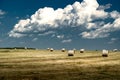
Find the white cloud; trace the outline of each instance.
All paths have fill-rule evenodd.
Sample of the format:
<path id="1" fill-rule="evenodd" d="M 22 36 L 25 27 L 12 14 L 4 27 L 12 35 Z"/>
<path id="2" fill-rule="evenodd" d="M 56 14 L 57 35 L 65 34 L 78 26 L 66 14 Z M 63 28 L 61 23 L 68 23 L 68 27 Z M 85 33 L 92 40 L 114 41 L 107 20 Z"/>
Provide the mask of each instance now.
<path id="1" fill-rule="evenodd" d="M 6 14 L 6 12 L 4 12 L 4 11 L 0 9 L 0 19 L 2 19 L 4 14 Z"/>
<path id="2" fill-rule="evenodd" d="M 19 19 L 18 15 L 16 18 L 17 19 Z"/>
<path id="3" fill-rule="evenodd" d="M 116 41 L 118 39 L 116 38 L 111 38 L 111 41 Z"/>
<path id="4" fill-rule="evenodd" d="M 37 41 L 38 39 L 39 38 L 35 38 L 31 41 Z"/>
<path id="5" fill-rule="evenodd" d="M 0 10 L 0 15 L 4 15 L 6 13 L 2 10 Z"/>
<path id="6" fill-rule="evenodd" d="M 92 39 L 97 38 L 101 38 L 108 37 L 109 36 L 109 32 L 112 32 L 112 25 L 108 23 L 108 24 L 103 25 L 102 27 L 98 28 L 95 30 L 91 30 L 90 32 L 86 32 L 86 31 L 81 33 L 82 37 L 85 38 Z M 99 25 L 98 24 L 98 26 L 99 26 Z"/>
<path id="7" fill-rule="evenodd" d="M 107 12 L 104 10 L 110 8 L 110 6 L 112 5 L 108 4 L 104 6 L 102 4 L 102 6 L 98 4 L 97 0 L 84 0 L 81 3 L 76 1 L 74 4 L 70 5 L 68 5 L 64 8 L 59 8 L 55 10 L 54 9 L 49 7 L 41 8 L 37 11 L 29 18 L 25 20 L 21 20 L 14 26 L 13 30 L 10 31 L 9 34 L 10 37 L 21 37 L 24 35 L 26 36 L 32 34 L 37 33 L 40 35 L 38 36 L 44 35 L 53 34 L 48 32 L 56 29 L 63 28 L 67 29 L 67 27 L 77 27 L 80 29 L 78 30 L 84 29 L 84 31 L 82 33 L 80 30 L 80 35 L 84 38 L 92 39 L 96 38 L 100 38 L 107 37 L 110 35 L 110 32 L 113 32 L 117 30 L 120 30 L 120 13 L 116 11 L 108 12 Z M 111 22 L 106 22 L 104 21 L 110 18 L 111 18 L 115 21 Z M 58 35 L 57 38 L 64 38 L 62 37 Z M 45 33 L 40 33 L 43 32 Z M 64 35 L 63 32 L 62 34 Z"/>
<path id="8" fill-rule="evenodd" d="M 50 34 L 54 34 L 56 32 L 54 31 L 47 31 L 49 32 L 39 33 L 38 36 L 45 36 Z"/>
<path id="9" fill-rule="evenodd" d="M 109 23 L 102 22 L 104 23 L 100 24 L 93 23 L 96 24 L 97 28 L 93 30 L 87 31 L 82 32 L 80 35 L 82 35 L 83 38 L 93 39 L 98 38 L 102 38 L 107 37 L 111 34 L 109 33 L 120 30 L 120 13 L 116 11 L 111 12 L 109 13 L 109 17 L 114 19 L 114 21 L 112 22 L 107 22 Z M 92 25 L 92 28 L 94 28 L 94 25 Z M 90 28 L 91 28 L 91 27 L 90 26 Z"/>
<path id="10" fill-rule="evenodd" d="M 51 36 L 52 38 L 55 37 L 55 34 L 52 34 Z"/>
<path id="11" fill-rule="evenodd" d="M 59 39 L 63 39 L 64 37 L 64 35 L 57 35 L 58 40 Z"/>
<path id="12" fill-rule="evenodd" d="M 117 29 L 120 29 L 120 18 L 117 18 L 113 23 L 113 27 Z"/>
<path id="13" fill-rule="evenodd" d="M 107 43 L 109 44 L 113 44 L 114 43 L 119 39 L 117 38 L 111 38 L 111 40 Z"/>
<path id="14" fill-rule="evenodd" d="M 120 12 L 114 11 L 110 12 L 110 14 L 111 18 L 115 19 L 120 17 Z"/>
<path id="15" fill-rule="evenodd" d="M 88 23 L 87 25 L 87 29 L 89 29 L 98 28 L 95 26 L 98 26 L 94 23 Z"/>
<path id="16" fill-rule="evenodd" d="M 16 33 L 12 31 L 11 30 L 11 34 L 9 34 L 10 37 L 14 37 L 18 38 L 26 36 L 26 34 Z"/>
<path id="17" fill-rule="evenodd" d="M 111 4 L 108 4 L 104 5 L 100 5 L 98 9 L 100 10 L 104 10 L 108 9 L 113 5 Z"/>
<path id="18" fill-rule="evenodd" d="M 65 39 L 67 40 L 63 40 L 62 43 L 69 43 L 73 40 L 71 39 Z"/>

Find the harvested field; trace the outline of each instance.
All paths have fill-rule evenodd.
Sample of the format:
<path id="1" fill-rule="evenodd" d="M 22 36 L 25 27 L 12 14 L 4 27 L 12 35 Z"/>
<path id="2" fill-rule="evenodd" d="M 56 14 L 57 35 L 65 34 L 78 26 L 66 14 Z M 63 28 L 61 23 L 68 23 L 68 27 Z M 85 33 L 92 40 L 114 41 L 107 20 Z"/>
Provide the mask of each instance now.
<path id="1" fill-rule="evenodd" d="M 75 56 L 68 56 L 67 51 L 63 53 L 62 54 L 61 50 L 53 50 L 55 51 L 51 53 L 50 51 L 46 50 L 0 50 L 0 80 L 120 80 L 120 52 L 110 52 L 108 55 L 108 57 L 102 57 L 102 51 L 86 51 L 84 52 L 86 53 L 82 54 L 78 51 L 73 55 Z"/>

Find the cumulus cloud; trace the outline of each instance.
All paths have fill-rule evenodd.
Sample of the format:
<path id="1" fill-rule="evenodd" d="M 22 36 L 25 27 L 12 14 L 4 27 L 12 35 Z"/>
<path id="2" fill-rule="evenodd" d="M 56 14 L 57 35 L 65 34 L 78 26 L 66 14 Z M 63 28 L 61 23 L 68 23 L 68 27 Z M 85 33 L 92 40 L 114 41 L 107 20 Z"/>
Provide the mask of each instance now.
<path id="1" fill-rule="evenodd" d="M 71 39 L 65 39 L 67 40 L 63 40 L 62 43 L 69 43 L 73 40 Z"/>
<path id="2" fill-rule="evenodd" d="M 110 14 L 111 18 L 115 19 L 120 18 L 120 12 L 114 11 L 110 12 Z"/>
<path id="3" fill-rule="evenodd" d="M 96 25 L 100 27 L 100 28 L 95 29 L 97 30 L 92 30 L 88 32 L 86 31 L 82 32 L 81 34 L 83 38 L 90 38 L 88 39 L 100 38 L 107 37 L 111 34 L 109 32 L 115 31 L 111 29 L 113 28 L 112 25 L 113 24 L 107 23 L 109 24 L 105 24 L 101 27 L 98 25 Z"/>
<path id="4" fill-rule="evenodd" d="M 12 37 L 20 37 L 27 36 L 31 34 L 38 33 L 39 36 L 43 35 L 47 35 L 52 33 L 50 32 L 47 31 L 54 31 L 54 30 L 63 28 L 68 29 L 68 27 L 77 27 L 79 31 L 79 35 L 83 38 L 91 39 L 100 38 L 108 37 L 110 34 L 110 33 L 115 31 L 120 30 L 120 13 L 117 11 L 107 12 L 104 10 L 110 8 L 111 4 L 103 5 L 99 5 L 97 1 L 98 0 L 84 0 L 81 3 L 76 1 L 76 2 L 71 5 L 68 5 L 64 8 L 59 8 L 55 10 L 53 8 L 49 7 L 47 7 L 41 8 L 37 11 L 29 18 L 24 20 L 20 20 L 9 33 L 9 36 Z M 113 21 L 109 22 L 107 20 L 109 19 L 113 19 Z M 62 36 L 62 37 L 58 35 L 57 38 L 62 38 L 65 36 Z M 84 31 L 81 32 L 82 28 Z M 43 33 L 41 35 L 41 32 L 45 32 Z M 63 32 L 62 34 L 64 35 Z M 76 35 L 78 35 L 77 33 Z"/>

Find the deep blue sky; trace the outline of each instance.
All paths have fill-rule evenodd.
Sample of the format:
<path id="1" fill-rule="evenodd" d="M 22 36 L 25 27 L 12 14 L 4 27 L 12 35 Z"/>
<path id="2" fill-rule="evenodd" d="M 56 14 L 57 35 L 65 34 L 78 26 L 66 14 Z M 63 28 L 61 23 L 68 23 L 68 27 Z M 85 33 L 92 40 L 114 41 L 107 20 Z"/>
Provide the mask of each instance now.
<path id="1" fill-rule="evenodd" d="M 63 8 L 70 4 L 72 5 L 75 1 L 81 2 L 84 0 L 0 0 L 0 10 L 1 10 L 6 14 L 0 15 L 0 47 L 16 47 L 20 46 L 24 47 L 24 46 L 37 48 L 41 48 L 43 49 L 48 47 L 52 47 L 56 49 L 60 49 L 63 47 L 67 48 L 68 49 L 76 48 L 77 49 L 83 48 L 88 49 L 94 49 L 92 50 L 99 49 L 112 49 L 116 48 L 120 49 L 120 30 L 111 33 L 109 37 L 93 39 L 85 39 L 77 36 L 75 33 L 80 32 L 76 30 L 78 29 L 70 29 L 71 33 L 69 33 L 69 29 L 68 29 L 65 31 L 61 30 L 57 30 L 58 32 L 57 34 L 63 33 L 66 34 L 71 34 L 74 36 L 70 38 L 72 39 L 72 41 L 67 43 L 61 43 L 61 39 L 59 39 L 47 36 L 33 37 L 27 37 L 29 36 L 19 38 L 9 37 L 8 34 L 14 27 L 14 25 L 18 23 L 19 20 L 24 19 L 30 18 L 30 16 L 34 14 L 38 9 L 46 7 L 51 7 L 55 9 L 55 10 L 59 8 Z M 112 4 L 110 8 L 106 10 L 109 12 L 116 10 L 116 11 L 120 12 L 120 7 L 119 5 L 120 1 L 118 0 L 97 0 L 100 5 Z M 33 41 L 33 38 L 37 38 L 38 40 Z M 74 30 L 73 34 L 72 31 L 72 30 Z"/>

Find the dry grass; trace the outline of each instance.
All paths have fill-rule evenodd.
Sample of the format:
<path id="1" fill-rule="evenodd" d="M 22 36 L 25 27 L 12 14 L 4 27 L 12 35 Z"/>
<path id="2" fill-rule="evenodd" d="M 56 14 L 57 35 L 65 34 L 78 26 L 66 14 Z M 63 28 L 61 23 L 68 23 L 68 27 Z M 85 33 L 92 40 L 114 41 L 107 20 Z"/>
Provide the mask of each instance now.
<path id="1" fill-rule="evenodd" d="M 53 52 L 51 52 L 47 50 L 0 50 L 0 80 L 120 80 L 120 52 L 110 52 L 108 57 L 102 57 L 102 52 L 100 51 L 85 51 L 85 53 L 83 54 L 78 51 L 73 55 L 75 56 L 68 56 L 67 51 L 63 53 L 61 50 L 56 50 Z"/>

